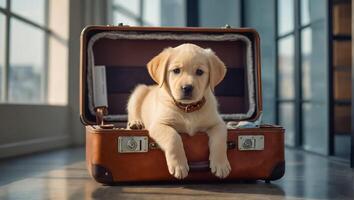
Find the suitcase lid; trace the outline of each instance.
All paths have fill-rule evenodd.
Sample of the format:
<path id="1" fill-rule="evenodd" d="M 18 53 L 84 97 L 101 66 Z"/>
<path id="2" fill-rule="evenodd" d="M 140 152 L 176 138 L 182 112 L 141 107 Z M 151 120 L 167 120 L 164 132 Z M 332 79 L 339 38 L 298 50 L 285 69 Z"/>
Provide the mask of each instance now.
<path id="1" fill-rule="evenodd" d="M 262 111 L 261 80 L 260 51 L 260 39 L 258 34 L 254 29 L 246 28 L 232 28 L 228 26 L 224 28 L 160 27 L 101 26 L 88 26 L 82 31 L 81 38 L 80 87 L 80 115 L 82 123 L 86 125 L 94 125 L 104 122 L 127 122 L 126 105 L 130 93 L 138 83 L 155 84 L 147 71 L 146 65 L 149 61 L 166 47 L 174 47 L 184 43 L 192 43 L 205 48 L 211 48 L 227 67 L 227 72 L 224 79 L 215 89 L 215 94 L 218 100 L 220 113 L 225 121 L 254 121 L 258 119 Z"/>

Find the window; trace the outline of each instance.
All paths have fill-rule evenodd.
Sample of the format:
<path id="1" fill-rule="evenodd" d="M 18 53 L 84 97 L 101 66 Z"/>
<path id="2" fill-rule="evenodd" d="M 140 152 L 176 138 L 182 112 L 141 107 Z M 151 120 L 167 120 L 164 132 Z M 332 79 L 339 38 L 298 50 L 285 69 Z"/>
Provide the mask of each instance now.
<path id="1" fill-rule="evenodd" d="M 1 13 L 0 14 L 0 87 L 0 102 L 2 101 L 3 97 L 4 86 L 3 83 L 4 70 L 5 62 L 5 21 L 6 21 L 5 17 L 6 16 Z"/>
<path id="2" fill-rule="evenodd" d="M 44 103 L 44 93 L 43 89 L 45 72 L 44 74 L 44 46 L 45 32 L 16 19 L 11 19 L 10 26 L 10 57 L 8 97 L 8 102 L 19 103 Z"/>
<path id="3" fill-rule="evenodd" d="M 0 80 L 1 102 L 6 103 L 29 104 L 50 104 L 63 105 L 67 104 L 67 59 L 67 55 L 68 0 L 61 1 L 41 0 L 34 0 L 30 1 L 24 0 L 9 0 L 7 5 L 4 0 L 0 0 Z M 58 54 L 53 47 L 57 42 L 65 47 L 64 56 Z M 49 76 L 53 70 L 57 73 L 55 77 Z M 52 90 L 59 91 L 54 93 Z M 57 62 L 62 65 L 55 64 Z M 54 85 L 56 87 L 49 87 Z"/>
<path id="4" fill-rule="evenodd" d="M 284 126 L 287 130 L 286 139 L 286 144 L 290 146 L 297 146 L 307 150 L 327 155 L 328 145 L 328 113 L 328 64 L 326 59 L 327 55 L 326 48 L 327 38 L 325 26 L 326 16 L 326 2 L 319 0 L 303 0 L 299 1 L 289 0 L 277 0 L 277 13 L 278 27 L 277 31 L 278 63 L 277 69 L 278 85 L 277 105 L 278 113 L 278 122 Z"/>
<path id="5" fill-rule="evenodd" d="M 326 3 L 321 0 L 300 0 L 300 6 L 301 10 L 299 31 L 300 45 L 299 55 L 301 61 L 298 63 L 301 69 L 300 76 L 301 85 L 300 104 L 300 110 L 302 118 L 301 122 L 301 126 L 302 139 L 301 144 L 304 149 L 307 150 L 319 153 L 326 154 L 328 149 L 328 145 L 329 126 L 327 125 L 329 113 L 328 112 L 328 90 L 329 86 L 328 81 L 328 64 L 326 60 L 328 47 L 326 46 L 327 40 L 325 24 L 326 24 Z"/>
<path id="6" fill-rule="evenodd" d="M 284 35 L 294 30 L 294 0 L 278 0 L 278 34 L 281 35 L 279 36 Z"/>
<path id="7" fill-rule="evenodd" d="M 128 0 L 130 1 L 122 0 L 111 0 L 111 14 L 110 19 L 111 23 L 115 25 L 119 23 L 126 24 L 132 26 L 185 26 L 185 0 L 171 0 L 167 1 L 155 0 Z"/>
<path id="8" fill-rule="evenodd" d="M 290 33 L 290 35 L 280 39 L 279 38 L 278 45 L 278 99 L 279 119 L 279 123 L 285 127 L 287 131 L 285 138 L 286 144 L 293 146 L 295 145 L 295 126 L 294 122 L 295 98 L 295 79 L 294 75 L 295 69 L 295 52 L 294 35 Z"/>
<path id="9" fill-rule="evenodd" d="M 294 63 L 295 65 L 294 50 L 294 37 L 295 36 L 291 35 L 289 36 L 279 40 L 278 44 L 279 52 L 278 56 L 279 70 L 279 98 L 283 100 L 293 100 L 295 96 L 295 89 L 294 74 L 295 68 Z"/>
<path id="10" fill-rule="evenodd" d="M 240 27 L 241 25 L 241 0 L 223 0 L 221 4 L 220 1 L 214 0 L 200 0 L 199 3 L 199 25 L 203 27 L 222 27 L 226 25 L 227 24 L 231 26 L 232 27 Z"/>
<path id="11" fill-rule="evenodd" d="M 142 20 L 140 9 L 141 5 L 140 6 L 141 1 L 139 0 L 123 1 L 125 0 L 113 0 L 112 6 L 113 10 L 113 17 L 114 21 L 120 21 L 117 23 L 122 23 L 127 24 L 133 26 L 135 26 L 143 23 Z"/>
<path id="12" fill-rule="evenodd" d="M 45 17 L 46 4 L 46 0 L 31 0 L 30 2 L 27 0 L 11 0 L 11 12 L 29 20 L 37 24 L 44 26 L 46 25 L 46 20 L 45 22 L 46 16 Z"/>
<path id="13" fill-rule="evenodd" d="M 277 99 L 278 117 L 278 122 L 286 128 L 287 132 L 285 136 L 285 140 L 286 144 L 291 146 L 295 146 L 295 138 L 296 134 L 295 121 L 295 75 L 295 43 L 294 20 L 294 0 L 278 0 L 278 31 L 278 68 L 277 72 L 278 82 L 278 95 Z"/>
<path id="14" fill-rule="evenodd" d="M 0 0 L 0 7 L 5 8 L 6 6 L 6 0 Z"/>

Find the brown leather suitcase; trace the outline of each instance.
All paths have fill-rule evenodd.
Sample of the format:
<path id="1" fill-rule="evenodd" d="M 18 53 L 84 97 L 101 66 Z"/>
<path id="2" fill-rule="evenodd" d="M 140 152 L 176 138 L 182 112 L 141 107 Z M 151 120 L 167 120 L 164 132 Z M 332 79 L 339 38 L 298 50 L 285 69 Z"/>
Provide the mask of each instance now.
<path id="1" fill-rule="evenodd" d="M 258 125 L 262 112 L 260 48 L 259 34 L 255 30 L 246 28 L 234 29 L 229 27 L 221 28 L 185 28 L 151 27 L 107 26 L 91 26 L 84 29 L 81 36 L 81 104 L 80 109 L 81 119 L 86 128 L 86 159 L 87 167 L 92 177 L 100 183 L 109 184 L 129 182 L 164 181 L 172 182 L 197 181 L 264 180 L 268 182 L 282 177 L 285 171 L 284 150 L 284 128 L 273 125 Z M 193 43 L 205 48 L 210 47 L 224 62 L 228 68 L 225 79 L 214 89 L 219 103 L 219 109 L 225 121 L 229 123 L 227 147 L 227 154 L 231 167 L 231 172 L 226 179 L 219 179 L 210 172 L 208 160 L 209 156 L 208 143 L 208 136 L 204 133 L 198 133 L 193 136 L 181 133 L 186 154 L 190 168 L 189 176 L 182 180 L 178 180 L 169 174 L 164 154 L 149 136 L 147 130 L 126 130 L 126 109 L 127 99 L 134 86 L 139 83 L 154 84 L 147 72 L 146 63 L 163 49 L 169 46 L 176 46 L 185 42 Z M 239 121 L 249 121 L 245 123 L 253 127 L 233 127 Z"/>

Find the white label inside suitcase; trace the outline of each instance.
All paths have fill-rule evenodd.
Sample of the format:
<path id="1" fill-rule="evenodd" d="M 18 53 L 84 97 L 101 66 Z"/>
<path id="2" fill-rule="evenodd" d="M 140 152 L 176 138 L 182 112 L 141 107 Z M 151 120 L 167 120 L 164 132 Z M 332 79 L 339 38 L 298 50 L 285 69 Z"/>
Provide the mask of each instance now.
<path id="1" fill-rule="evenodd" d="M 238 136 L 238 149 L 241 151 L 245 151 L 260 150 L 264 150 L 264 136 L 262 135 L 240 135 L 242 136 Z"/>
<path id="2" fill-rule="evenodd" d="M 98 65 L 94 67 L 93 76 L 93 90 L 94 90 L 93 94 L 94 106 L 97 107 L 103 107 L 101 106 L 107 107 L 108 105 L 107 95 L 106 76 L 106 69 L 104 65 Z"/>
<path id="3" fill-rule="evenodd" d="M 148 150 L 148 137 L 146 136 L 121 136 L 119 137 L 118 138 L 118 152 L 121 153 L 132 153 L 147 152 Z"/>

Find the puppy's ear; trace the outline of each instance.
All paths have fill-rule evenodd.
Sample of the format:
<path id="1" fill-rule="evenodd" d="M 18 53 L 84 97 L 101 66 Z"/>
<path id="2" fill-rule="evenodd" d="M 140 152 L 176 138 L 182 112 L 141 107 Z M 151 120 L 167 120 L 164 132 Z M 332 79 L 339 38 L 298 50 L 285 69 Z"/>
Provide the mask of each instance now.
<path id="1" fill-rule="evenodd" d="M 161 53 L 153 58 L 147 65 L 148 71 L 153 80 L 161 87 L 163 84 L 165 80 L 165 76 L 168 62 L 172 48 L 170 47 L 165 49 L 161 52 Z"/>
<path id="2" fill-rule="evenodd" d="M 211 49 L 205 49 L 205 51 L 208 57 L 209 61 L 209 82 L 211 90 L 214 91 L 215 86 L 219 84 L 224 78 L 227 70 L 225 65 L 224 64 L 216 55 Z"/>

